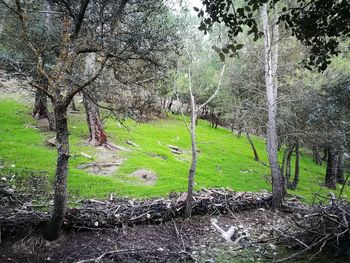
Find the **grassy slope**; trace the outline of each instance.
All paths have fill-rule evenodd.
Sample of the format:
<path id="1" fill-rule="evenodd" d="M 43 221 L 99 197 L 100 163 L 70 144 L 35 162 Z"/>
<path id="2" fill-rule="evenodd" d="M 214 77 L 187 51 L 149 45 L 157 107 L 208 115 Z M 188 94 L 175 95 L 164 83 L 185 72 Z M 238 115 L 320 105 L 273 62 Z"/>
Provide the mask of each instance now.
<path id="1" fill-rule="evenodd" d="M 114 176 L 99 176 L 91 175 L 75 167 L 79 164 L 88 161 L 84 158 L 79 156 L 80 151 L 93 155 L 95 151 L 94 147 L 84 145 L 87 133 L 87 129 L 83 115 L 71 115 L 70 120 L 70 129 L 71 157 L 68 185 L 71 194 L 78 194 L 85 197 L 97 197 L 106 198 L 111 191 L 123 195 L 139 197 L 150 196 L 161 196 L 173 191 L 185 191 L 187 181 L 187 173 L 190 162 L 190 142 L 188 133 L 182 119 L 177 116 L 171 116 L 167 119 L 144 124 L 138 124 L 131 121 L 126 122 L 128 130 L 117 125 L 115 121 L 109 120 L 106 124 L 106 130 L 112 141 L 117 144 L 132 148 L 133 152 L 119 152 L 127 159 Z M 199 121 L 197 132 L 199 154 L 197 175 L 196 179 L 197 187 L 210 187 L 227 186 L 238 191 L 259 191 L 263 189 L 272 190 L 267 180 L 268 168 L 261 164 L 254 161 L 251 149 L 245 137 L 238 138 L 224 128 L 211 129 L 206 121 Z M 30 109 L 13 101 L 0 101 L 0 156 L 5 164 L 0 173 L 24 175 L 30 170 L 41 171 L 46 171 L 52 178 L 55 166 L 56 150 L 44 145 L 45 139 L 54 136 L 50 133 L 41 133 L 32 126 L 35 122 L 28 113 Z M 325 167 L 316 166 L 308 155 L 302 154 L 300 182 L 297 190 L 292 192 L 309 200 L 315 192 L 319 191 L 324 178 Z M 127 175 L 140 168 L 152 169 L 158 176 L 157 183 L 153 186 L 142 186 L 136 179 L 132 179 Z M 258 138 L 254 138 L 255 144 L 262 161 L 267 162 L 267 157 L 265 151 L 265 142 Z M 175 155 L 169 152 L 168 144 L 176 145 L 186 151 L 181 155 Z M 141 146 L 137 148 L 126 144 L 126 140 L 131 140 Z M 321 192 L 327 192 L 325 188 Z M 349 194 L 348 188 L 345 194 Z"/>

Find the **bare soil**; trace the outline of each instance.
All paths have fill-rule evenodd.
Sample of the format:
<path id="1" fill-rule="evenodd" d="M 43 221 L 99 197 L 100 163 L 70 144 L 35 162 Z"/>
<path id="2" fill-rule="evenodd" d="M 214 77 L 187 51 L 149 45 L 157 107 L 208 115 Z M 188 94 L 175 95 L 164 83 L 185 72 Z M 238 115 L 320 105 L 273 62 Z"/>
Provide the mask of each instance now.
<path id="1" fill-rule="evenodd" d="M 152 171 L 147 169 L 139 169 L 129 175 L 130 177 L 134 177 L 138 179 L 141 183 L 145 185 L 149 185 L 151 186 L 155 184 L 157 179 L 157 175 Z"/>
<path id="2" fill-rule="evenodd" d="M 117 151 L 109 149 L 105 147 L 96 147 L 96 152 L 94 156 L 94 162 L 89 162 L 85 164 L 89 164 L 81 167 L 86 167 L 80 169 L 84 169 L 88 172 L 95 175 L 106 176 L 111 176 L 115 174 L 119 167 L 123 162 L 124 160 L 119 157 L 118 156 Z M 91 166 L 87 165 L 91 164 Z"/>
<path id="3" fill-rule="evenodd" d="M 250 232 L 250 238 L 241 241 L 236 245 L 229 244 L 211 225 L 211 220 L 215 217 L 194 217 L 188 220 L 179 218 L 173 221 L 157 225 L 148 225 L 126 226 L 112 230 L 91 231 L 87 230 L 64 232 L 58 240 L 52 243 L 43 240 L 40 236 L 30 235 L 20 239 L 3 240 L 0 246 L 0 262 L 97 262 L 272 262 L 277 247 L 266 241 L 274 237 L 271 229 L 287 222 L 286 214 L 274 213 L 264 209 L 258 209 L 223 216 L 216 216 L 219 226 L 226 230 L 231 226 L 241 226 Z M 100 261 L 89 260 L 99 257 Z"/>

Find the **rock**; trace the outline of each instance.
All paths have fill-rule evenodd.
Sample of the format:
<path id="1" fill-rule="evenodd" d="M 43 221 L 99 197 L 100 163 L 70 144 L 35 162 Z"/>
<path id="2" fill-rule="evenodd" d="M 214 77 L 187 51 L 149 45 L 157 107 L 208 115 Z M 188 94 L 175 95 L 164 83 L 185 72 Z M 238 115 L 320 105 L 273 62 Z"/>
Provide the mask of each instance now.
<path id="1" fill-rule="evenodd" d="M 53 147 L 57 147 L 57 141 L 56 137 L 55 137 L 48 139 L 46 142 L 47 145 Z"/>

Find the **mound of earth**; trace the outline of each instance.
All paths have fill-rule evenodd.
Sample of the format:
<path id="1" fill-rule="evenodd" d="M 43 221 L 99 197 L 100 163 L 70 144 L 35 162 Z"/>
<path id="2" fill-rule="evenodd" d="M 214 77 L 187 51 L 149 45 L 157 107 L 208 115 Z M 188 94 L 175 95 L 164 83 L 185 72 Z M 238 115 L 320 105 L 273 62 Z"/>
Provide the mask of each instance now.
<path id="1" fill-rule="evenodd" d="M 141 169 L 137 170 L 128 176 L 133 177 L 140 179 L 141 182 L 146 185 L 153 185 L 156 183 L 157 177 L 157 176 L 153 171 L 145 169 Z"/>

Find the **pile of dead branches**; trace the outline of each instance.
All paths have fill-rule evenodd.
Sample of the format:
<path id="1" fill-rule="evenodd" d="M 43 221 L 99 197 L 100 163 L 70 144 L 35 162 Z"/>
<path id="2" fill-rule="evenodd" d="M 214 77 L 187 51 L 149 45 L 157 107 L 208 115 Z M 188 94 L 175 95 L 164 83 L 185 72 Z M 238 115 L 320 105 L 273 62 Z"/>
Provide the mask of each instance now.
<path id="1" fill-rule="evenodd" d="M 90 200 L 83 201 L 78 203 L 76 208 L 68 209 L 64 221 L 64 227 L 78 229 L 90 229 L 113 228 L 124 225 L 128 225 L 148 223 L 158 223 L 165 222 L 182 215 L 184 210 L 186 195 L 181 194 L 167 198 L 140 200 L 122 198 L 110 201 Z M 223 214 L 232 213 L 236 211 L 251 209 L 269 205 L 271 200 L 271 195 L 268 193 L 239 193 L 226 189 L 205 189 L 194 194 L 192 215 Z M 26 231 L 29 229 L 36 229 L 50 218 L 48 212 L 38 211 L 36 206 L 25 203 L 19 202 L 17 207 L 5 207 L 0 212 L 0 220 L 1 232 L 5 231 L 10 232 L 15 230 Z"/>
<path id="2" fill-rule="evenodd" d="M 183 214 L 184 208 L 185 195 L 181 195 L 166 199 L 137 200 L 131 199 L 120 199 L 113 201 L 105 201 L 89 200 L 82 203 L 80 208 L 68 210 L 65 221 L 65 225 L 77 228 L 109 228 L 125 224 L 127 225 L 147 223 L 159 223 L 168 221 Z M 271 195 L 267 193 L 238 193 L 231 190 L 223 189 L 206 189 L 194 194 L 194 198 L 192 211 L 192 215 L 220 214 L 231 213 L 241 210 L 245 210 L 259 207 L 269 205 L 271 199 Z"/>
<path id="3" fill-rule="evenodd" d="M 295 227 L 285 230 L 276 230 L 283 236 L 282 240 L 290 246 L 298 247 L 299 251 L 287 258 L 289 259 L 309 251 L 312 255 L 310 261 L 317 259 L 318 256 L 330 253 L 334 256 L 340 256 L 345 255 L 350 256 L 350 233 L 349 229 L 350 215 L 350 204 L 346 201 L 331 199 L 329 205 L 318 205 L 312 206 L 302 212 L 299 210 L 294 217 Z M 283 259 L 275 262 L 282 262 L 287 260 Z"/>
<path id="4" fill-rule="evenodd" d="M 24 194 L 9 186 L 4 184 L 0 184 L 0 227 L 1 233 L 0 237 L 6 237 L 20 233 L 24 234 L 35 229 L 43 222 L 49 218 L 49 215 L 46 213 L 34 210 L 34 206 L 32 205 L 31 201 L 27 201 L 32 199 L 32 196 Z"/>

